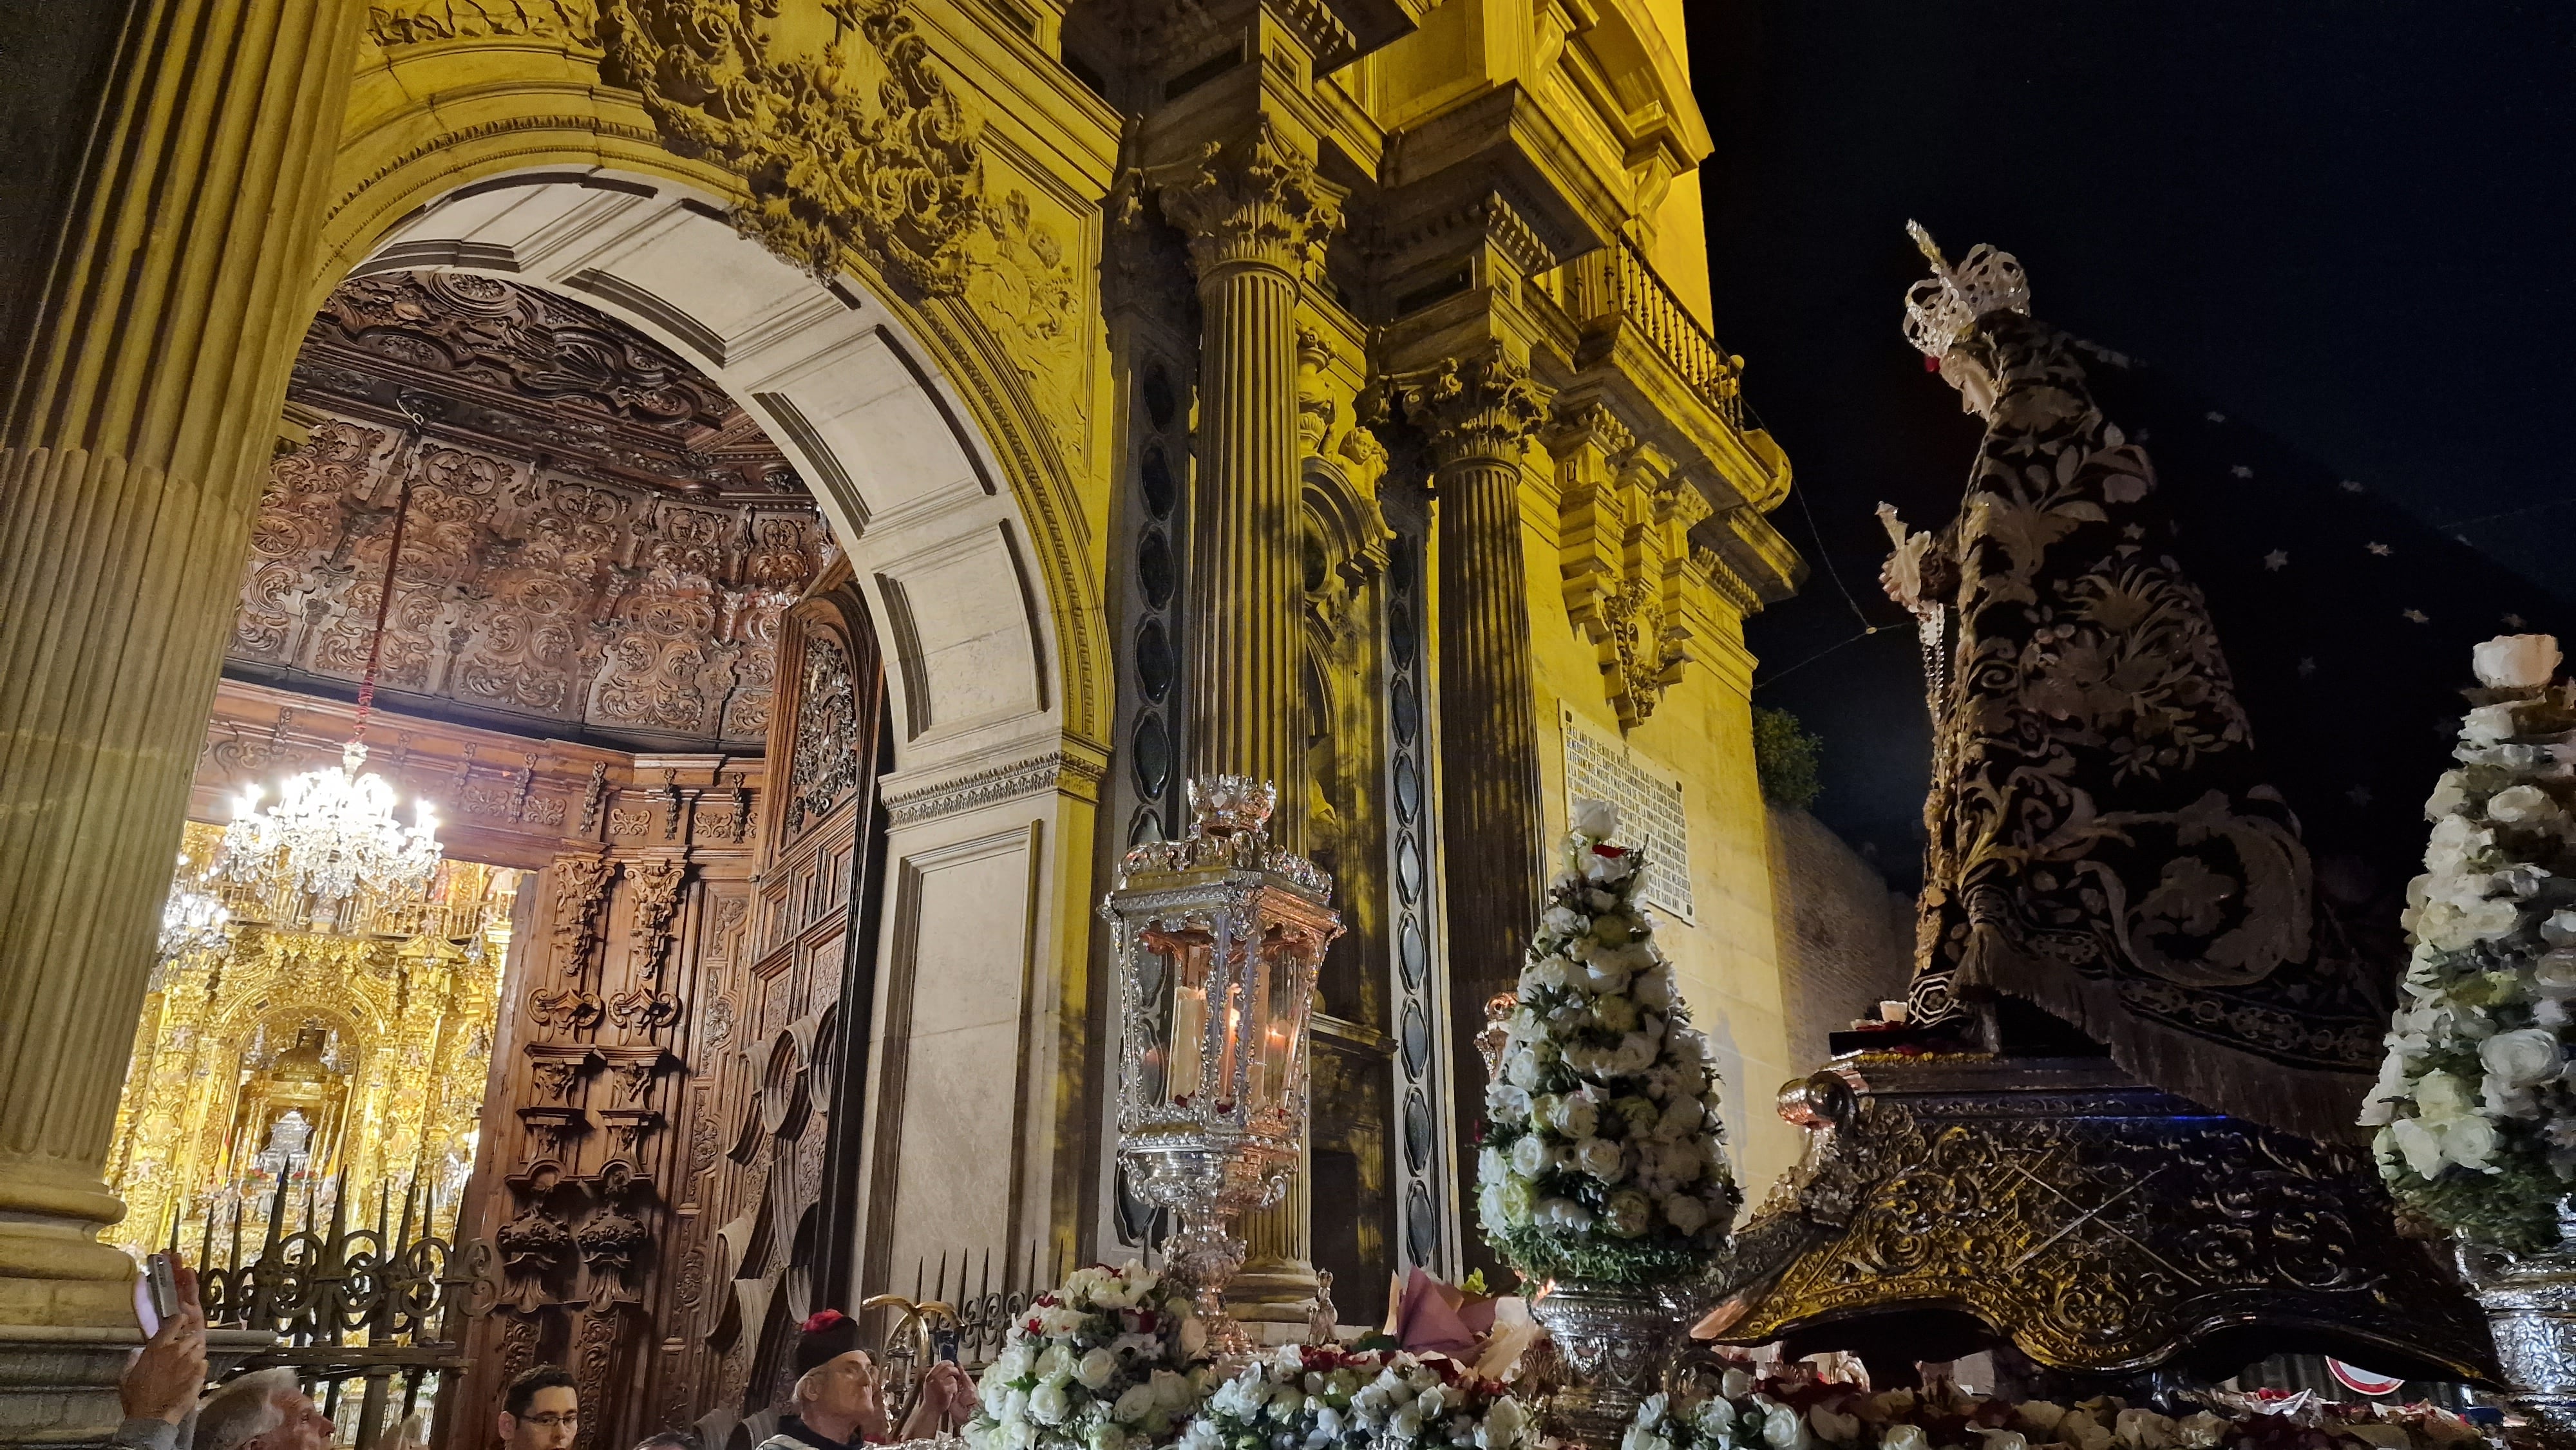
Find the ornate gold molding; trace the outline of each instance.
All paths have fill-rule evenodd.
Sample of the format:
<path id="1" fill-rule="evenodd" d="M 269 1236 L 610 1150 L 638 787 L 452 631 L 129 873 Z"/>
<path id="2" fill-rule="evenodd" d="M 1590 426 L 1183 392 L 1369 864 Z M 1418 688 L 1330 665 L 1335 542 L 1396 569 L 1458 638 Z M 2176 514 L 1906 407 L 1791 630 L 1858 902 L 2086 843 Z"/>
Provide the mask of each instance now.
<path id="1" fill-rule="evenodd" d="M 1146 173 L 1144 185 L 1159 189 L 1163 213 L 1186 234 L 1193 267 L 1203 285 L 1236 266 L 1259 266 L 1284 271 L 1303 279 L 1320 268 L 1326 245 L 1341 226 L 1340 190 L 1317 176 L 1312 159 L 1283 140 L 1264 117 L 1247 136 L 1233 143 L 1209 142 L 1194 160 Z"/>

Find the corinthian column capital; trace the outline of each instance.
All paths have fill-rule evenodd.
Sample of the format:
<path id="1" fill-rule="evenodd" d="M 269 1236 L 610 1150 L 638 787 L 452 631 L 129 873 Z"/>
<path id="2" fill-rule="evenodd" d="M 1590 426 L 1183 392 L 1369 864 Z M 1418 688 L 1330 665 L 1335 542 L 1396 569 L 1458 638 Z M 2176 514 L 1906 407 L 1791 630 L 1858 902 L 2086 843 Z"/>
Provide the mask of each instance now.
<path id="1" fill-rule="evenodd" d="M 1524 446 L 1546 418 L 1549 390 L 1534 381 L 1526 367 L 1496 352 L 1472 359 L 1445 359 L 1429 368 L 1389 380 L 1410 421 L 1426 433 L 1435 467 L 1471 461 L 1519 462 Z"/>
<path id="2" fill-rule="evenodd" d="M 1312 159 L 1278 136 L 1266 119 L 1235 143 L 1209 143 L 1195 159 L 1147 174 L 1147 184 L 1158 188 L 1164 213 L 1187 237 L 1192 263 L 1203 285 L 1238 267 L 1263 267 L 1302 278 L 1321 262 L 1324 247 L 1341 226 L 1340 189 L 1317 175 Z"/>

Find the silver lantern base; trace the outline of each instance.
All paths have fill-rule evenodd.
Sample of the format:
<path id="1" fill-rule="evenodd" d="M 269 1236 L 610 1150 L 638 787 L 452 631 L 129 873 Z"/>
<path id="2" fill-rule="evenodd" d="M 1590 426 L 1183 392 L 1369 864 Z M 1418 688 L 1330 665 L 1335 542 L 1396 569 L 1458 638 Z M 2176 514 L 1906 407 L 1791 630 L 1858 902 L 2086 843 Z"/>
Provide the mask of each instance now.
<path id="1" fill-rule="evenodd" d="M 2576 1198 L 2567 1198 L 2558 1207 L 2560 1243 L 2536 1254 L 2514 1255 L 2461 1244 L 2460 1267 L 2488 1320 L 2498 1364 L 2508 1387 L 2509 1402 L 2539 1433 L 2532 1438 L 2546 1445 L 2576 1446 Z"/>
<path id="2" fill-rule="evenodd" d="M 1683 1327 L 1676 1309 L 1658 1289 L 1559 1281 L 1552 1291 L 1531 1305 L 1531 1313 L 1547 1330 L 1566 1373 L 1567 1384 L 1554 1394 L 1548 1410 L 1554 1432 L 1591 1450 L 1615 1450 L 1642 1400 L 1661 1390 L 1665 1369 Z"/>

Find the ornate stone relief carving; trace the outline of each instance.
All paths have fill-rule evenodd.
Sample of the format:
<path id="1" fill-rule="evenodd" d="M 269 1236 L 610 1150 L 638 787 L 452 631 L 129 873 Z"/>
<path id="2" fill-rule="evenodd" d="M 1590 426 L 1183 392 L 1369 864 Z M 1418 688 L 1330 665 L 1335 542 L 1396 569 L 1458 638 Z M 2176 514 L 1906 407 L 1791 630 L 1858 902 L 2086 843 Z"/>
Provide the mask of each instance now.
<path id="1" fill-rule="evenodd" d="M 1691 661 L 1690 591 L 1709 588 L 1709 576 L 1688 531 L 1712 512 L 1703 494 L 1651 447 L 1638 444 L 1630 430 L 1603 404 L 1591 400 L 1561 412 L 1547 440 L 1557 461 L 1560 561 L 1568 617 L 1598 648 L 1607 693 L 1625 729 L 1644 722 Z"/>
<path id="2" fill-rule="evenodd" d="M 899 0 L 824 0 L 839 33 L 817 55 L 789 55 L 771 32 L 778 0 L 610 0 L 616 32 L 610 55 L 677 151 L 715 159 L 746 177 L 753 201 L 734 218 L 746 232 L 820 276 L 840 271 L 849 252 L 861 253 L 899 281 L 932 295 L 957 295 L 967 282 L 967 243 L 985 208 L 979 124 L 953 94 Z"/>
<path id="3" fill-rule="evenodd" d="M 1546 413 L 1546 391 L 1532 379 L 1526 366 L 1496 352 L 1469 359 L 1447 358 L 1427 369 L 1387 379 L 1409 420 L 1424 431 L 1435 467 L 1474 459 L 1517 463 Z"/>
<path id="4" fill-rule="evenodd" d="M 389 48 L 446 41 L 504 37 L 559 38 L 589 50 L 598 46 L 599 18 L 594 0 L 379 0 L 368 7 L 368 32 L 378 45 Z"/>
<path id="5" fill-rule="evenodd" d="M 1007 799 L 1053 789 L 1064 771 L 1071 768 L 1062 752 L 1051 752 L 1028 759 L 984 769 L 959 777 L 887 790 L 883 798 L 890 825 L 897 828 L 919 824 Z"/>
<path id="6" fill-rule="evenodd" d="M 1248 136 L 1233 143 L 1209 143 L 1194 160 L 1147 173 L 1144 185 L 1159 189 L 1163 213 L 1186 235 L 1193 266 L 1204 281 L 1228 266 L 1257 265 L 1284 270 L 1303 278 L 1320 268 L 1326 245 L 1342 224 L 1339 190 L 1318 176 L 1312 160 L 1278 136 L 1265 116 Z"/>

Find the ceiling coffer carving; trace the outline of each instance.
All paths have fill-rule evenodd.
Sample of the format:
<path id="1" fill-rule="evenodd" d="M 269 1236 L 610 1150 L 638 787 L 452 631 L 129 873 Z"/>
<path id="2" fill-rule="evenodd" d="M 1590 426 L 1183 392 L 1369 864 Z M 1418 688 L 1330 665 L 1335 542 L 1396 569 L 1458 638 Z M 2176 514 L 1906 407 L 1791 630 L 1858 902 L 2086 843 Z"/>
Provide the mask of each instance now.
<path id="1" fill-rule="evenodd" d="M 575 304 L 491 279 L 443 274 L 385 274 L 345 284 L 317 318 L 289 395 L 311 430 L 305 444 L 277 460 L 255 524 L 227 672 L 295 687 L 353 688 L 363 672 L 403 479 L 413 486 L 383 650 L 382 695 L 388 707 L 526 733 L 589 738 L 630 748 L 763 749 L 773 688 L 777 615 L 803 592 L 830 545 L 819 515 L 774 446 L 715 385 L 643 336 Z M 429 421 L 416 429 L 397 404 Z"/>

